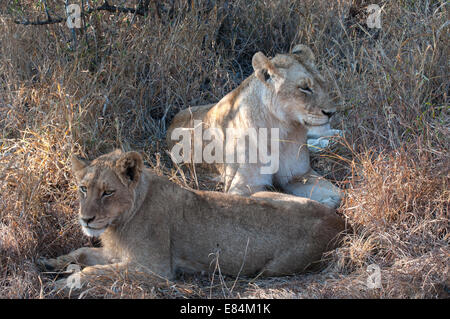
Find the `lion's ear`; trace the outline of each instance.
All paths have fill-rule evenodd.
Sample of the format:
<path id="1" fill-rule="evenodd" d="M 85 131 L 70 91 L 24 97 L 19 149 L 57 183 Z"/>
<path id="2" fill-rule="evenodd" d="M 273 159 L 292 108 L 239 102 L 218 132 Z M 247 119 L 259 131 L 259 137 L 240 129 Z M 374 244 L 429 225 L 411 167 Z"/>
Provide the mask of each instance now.
<path id="1" fill-rule="evenodd" d="M 87 159 L 82 159 L 74 155 L 71 157 L 72 169 L 73 175 L 77 178 L 75 179 L 80 179 L 81 177 L 81 171 L 85 168 L 90 165 L 90 161 L 86 160 Z"/>
<path id="2" fill-rule="evenodd" d="M 90 162 L 90 161 L 78 157 L 74 155 L 71 158 L 72 167 L 72 171 L 75 173 L 80 171 L 86 167 L 89 166 Z"/>
<path id="3" fill-rule="evenodd" d="M 252 59 L 252 65 L 254 69 L 256 77 L 261 81 L 265 83 L 266 83 L 269 78 L 270 77 L 279 76 L 279 73 L 277 69 L 269 59 L 261 52 L 256 52 L 258 53 L 255 53 Z"/>
<path id="4" fill-rule="evenodd" d="M 315 64 L 315 58 L 314 54 L 311 49 L 307 46 L 302 44 L 298 44 L 293 48 L 291 53 L 295 55 L 301 60 L 307 63 Z"/>
<path id="5" fill-rule="evenodd" d="M 127 185 L 133 185 L 137 184 L 143 169 L 143 160 L 142 156 L 138 153 L 133 151 L 125 153 L 117 160 L 116 165 L 116 171 L 120 179 Z"/>

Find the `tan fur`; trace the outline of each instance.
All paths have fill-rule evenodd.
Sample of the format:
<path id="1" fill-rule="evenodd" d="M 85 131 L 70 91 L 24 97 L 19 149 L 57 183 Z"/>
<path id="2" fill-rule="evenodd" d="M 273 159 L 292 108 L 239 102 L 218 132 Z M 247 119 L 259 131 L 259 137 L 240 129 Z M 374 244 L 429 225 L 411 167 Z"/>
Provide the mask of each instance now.
<path id="1" fill-rule="evenodd" d="M 100 235 L 103 248 L 82 248 L 55 259 L 42 259 L 39 264 L 47 269 L 61 269 L 74 262 L 86 266 L 80 274 L 82 283 L 92 275 L 107 275 L 114 271 L 144 272 L 172 279 L 178 270 L 194 272 L 213 271 L 218 261 L 222 274 L 253 276 L 259 275 L 268 276 L 288 275 L 302 272 L 319 261 L 324 251 L 333 248 L 338 235 L 344 228 L 343 220 L 331 209 L 314 201 L 285 194 L 263 193 L 248 197 L 212 192 L 187 190 L 143 167 L 141 156 L 137 153 L 115 151 L 89 163 L 73 158 L 73 168 L 80 191 L 80 221 L 87 235 L 94 235 L 88 227 L 100 229 L 95 235 Z M 115 192 L 104 198 L 106 190 Z M 88 224 L 82 220 L 91 220 Z"/>
<path id="2" fill-rule="evenodd" d="M 220 163 L 204 164 L 200 165 L 208 171 L 221 175 L 227 192 L 243 195 L 249 195 L 272 186 L 279 186 L 283 191 L 294 195 L 308 197 L 334 208 L 340 205 L 341 195 L 340 190 L 311 169 L 309 153 L 306 143 L 309 132 L 316 139 L 322 136 L 334 135 L 336 130 L 331 130 L 327 113 L 332 114 L 336 109 L 330 102 L 327 90 L 327 84 L 315 67 L 313 52 L 305 45 L 296 45 L 290 54 L 279 54 L 270 60 L 260 52 L 255 54 L 252 62 L 255 72 L 239 86 L 220 100 L 217 104 L 198 106 L 181 111 L 175 117 L 167 132 L 168 150 L 172 149 L 176 142 L 172 140 L 172 132 L 177 128 L 192 128 L 195 120 L 202 120 L 204 128 L 216 127 L 225 135 L 225 130 L 230 127 L 244 130 L 248 128 L 279 128 L 280 135 L 279 170 L 273 174 L 260 174 L 261 163 Z M 228 141 L 225 137 L 223 144 L 234 144 L 235 140 Z M 266 79 L 265 72 L 271 77 Z M 200 142 L 204 148 L 206 143 Z"/>

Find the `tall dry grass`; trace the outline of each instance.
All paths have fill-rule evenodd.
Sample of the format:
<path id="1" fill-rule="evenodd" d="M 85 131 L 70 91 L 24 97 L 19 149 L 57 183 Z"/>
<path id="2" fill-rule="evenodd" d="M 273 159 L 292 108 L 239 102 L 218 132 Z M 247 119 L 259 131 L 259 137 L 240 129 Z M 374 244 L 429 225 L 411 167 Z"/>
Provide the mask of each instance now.
<path id="1" fill-rule="evenodd" d="M 86 32 L 78 30 L 76 48 L 72 35 L 65 25 L 27 26 L 14 24 L 13 19 L 24 17 L 45 19 L 43 7 L 33 0 L 23 0 L 2 6 L 0 20 L 0 190 L 0 297 L 9 298 L 57 297 L 48 286 L 54 276 L 39 273 L 34 263 L 39 256 L 53 257 L 82 246 L 99 244 L 82 235 L 76 221 L 77 201 L 68 159 L 74 153 L 95 157 L 116 147 L 143 151 L 149 164 L 178 183 L 197 186 L 189 176 L 182 178 L 166 156 L 164 138 L 166 127 L 176 112 L 189 106 L 217 101 L 251 73 L 251 57 L 257 50 L 273 56 L 301 42 L 311 46 L 326 77 L 337 86 L 332 95 L 339 98 L 339 112 L 333 123 L 346 133 L 329 152 L 314 155 L 313 166 L 346 190 L 340 211 L 353 231 L 346 235 L 341 247 L 327 254 L 328 267 L 319 273 L 284 278 L 246 279 L 184 275 L 175 282 L 153 286 L 127 278 L 105 278 L 105 282 L 84 293 L 82 297 L 132 298 L 215 297 L 313 297 L 448 298 L 449 286 L 449 115 L 448 98 L 449 84 L 448 5 L 443 1 L 321 1 L 189 1 L 175 0 L 162 5 L 160 20 L 153 8 L 147 17 L 99 12 L 88 16 Z M 381 30 L 367 28 L 365 8 L 370 2 L 383 6 Z M 381 266 L 382 289 L 368 289 L 366 269 L 371 263 Z M 61 17 L 63 9 L 57 1 L 48 1 L 48 5 Z M 125 1 L 127 6 L 135 6 L 140 1 Z"/>

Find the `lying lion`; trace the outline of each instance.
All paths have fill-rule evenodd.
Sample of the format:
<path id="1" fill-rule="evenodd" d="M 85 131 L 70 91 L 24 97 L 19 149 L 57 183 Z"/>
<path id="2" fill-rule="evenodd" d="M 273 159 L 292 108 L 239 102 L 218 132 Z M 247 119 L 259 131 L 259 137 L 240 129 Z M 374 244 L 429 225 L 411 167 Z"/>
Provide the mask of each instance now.
<path id="1" fill-rule="evenodd" d="M 278 193 L 259 193 L 250 198 L 216 192 L 188 190 L 176 185 L 165 177 L 158 176 L 150 169 L 144 168 L 140 153 L 117 150 L 89 162 L 75 158 L 71 162 L 78 185 L 80 202 L 79 221 L 85 234 L 89 236 L 100 236 L 103 248 L 82 248 L 54 259 L 40 259 L 39 264 L 48 270 L 61 270 L 71 263 L 77 263 L 85 267 L 80 274 L 81 285 L 89 276 L 107 275 L 117 271 L 144 272 L 172 279 L 179 270 L 191 272 L 212 271 L 214 266 L 213 260 L 217 261 L 223 274 L 252 276 L 256 275 L 277 276 L 303 272 L 312 264 L 320 260 L 323 252 L 333 247 L 334 240 L 344 228 L 343 220 L 331 209 L 312 200 Z"/>
<path id="2" fill-rule="evenodd" d="M 271 136 L 263 146 L 267 150 L 273 149 L 275 138 L 279 149 L 276 168 L 268 173 L 262 173 L 261 168 L 267 164 L 260 158 L 255 162 L 232 161 L 224 158 L 209 164 L 204 162 L 200 167 L 219 175 L 224 183 L 224 190 L 234 194 L 249 195 L 275 185 L 286 193 L 313 199 L 333 208 L 339 207 L 341 199 L 341 191 L 331 183 L 323 178 L 310 167 L 310 157 L 307 144 L 322 146 L 326 145 L 327 140 L 320 137 L 336 135 L 339 131 L 330 128 L 330 119 L 336 110 L 329 98 L 327 84 L 315 67 L 315 57 L 310 48 L 304 45 L 296 45 L 290 54 L 279 54 L 270 60 L 260 51 L 253 56 L 252 63 L 255 72 L 234 90 L 221 99 L 217 104 L 198 106 L 183 110 L 177 114 L 167 132 L 167 143 L 170 151 L 181 138 L 179 128 L 193 128 L 195 123 L 201 123 L 204 129 L 213 128 L 218 130 L 217 134 L 193 142 L 205 151 L 206 139 L 217 139 L 227 148 L 232 150 L 237 147 L 236 142 L 239 138 L 248 138 L 250 129 L 273 128 L 278 129 L 278 137 Z M 254 151 L 249 151 L 251 141 L 247 139 L 247 149 L 243 151 L 247 157 L 260 151 L 262 146 L 258 144 Z M 237 136 L 228 137 L 227 132 L 230 128 L 235 129 Z"/>

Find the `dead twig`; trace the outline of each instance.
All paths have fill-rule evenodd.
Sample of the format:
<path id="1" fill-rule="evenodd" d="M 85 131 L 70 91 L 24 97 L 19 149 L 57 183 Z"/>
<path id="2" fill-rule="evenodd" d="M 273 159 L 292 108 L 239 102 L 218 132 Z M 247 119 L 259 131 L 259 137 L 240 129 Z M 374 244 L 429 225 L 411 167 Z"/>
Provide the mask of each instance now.
<path id="1" fill-rule="evenodd" d="M 149 1 L 144 1 L 144 4 L 140 3 L 137 8 L 116 6 L 109 4 L 107 0 L 105 0 L 102 5 L 94 8 L 90 8 L 87 10 L 82 9 L 81 15 L 83 18 L 87 15 L 97 11 L 105 11 L 113 13 L 130 13 L 135 15 L 146 16 L 149 11 Z M 44 6 L 46 14 L 47 20 L 40 20 L 38 17 L 36 21 L 31 21 L 27 19 L 19 20 L 15 20 L 14 23 L 24 25 L 44 25 L 55 24 L 60 23 L 66 21 L 66 19 L 59 17 L 55 19 L 50 16 L 46 2 L 44 0 Z"/>

